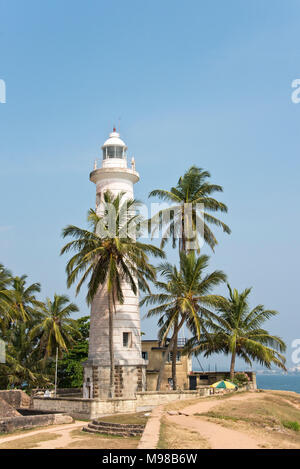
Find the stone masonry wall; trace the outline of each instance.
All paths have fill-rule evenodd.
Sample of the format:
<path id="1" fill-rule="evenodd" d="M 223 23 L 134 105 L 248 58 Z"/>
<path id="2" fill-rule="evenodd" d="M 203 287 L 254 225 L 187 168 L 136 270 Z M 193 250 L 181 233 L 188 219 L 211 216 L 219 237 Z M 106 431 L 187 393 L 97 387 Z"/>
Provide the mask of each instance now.
<path id="1" fill-rule="evenodd" d="M 73 422 L 73 418 L 67 415 L 57 414 L 48 415 L 39 415 L 23 416 L 0 419 L 0 433 L 2 432 L 7 433 L 12 432 L 18 429 L 27 429 L 35 427 L 45 426 L 54 424 L 57 425 Z"/>
<path id="2" fill-rule="evenodd" d="M 179 392 L 175 391 L 167 392 L 138 392 L 135 398 L 129 399 L 120 398 L 108 399 L 95 399 L 63 398 L 48 398 L 36 397 L 33 399 L 34 409 L 38 410 L 49 411 L 63 412 L 68 414 L 75 418 L 92 419 L 105 415 L 117 413 L 126 413 L 150 410 L 158 405 L 174 401 L 186 399 L 200 398 L 209 394 L 209 390 L 202 389 L 199 391 L 189 391 Z"/>
<path id="3" fill-rule="evenodd" d="M 30 398 L 24 391 L 20 390 L 1 390 L 0 393 L 0 397 L 4 400 L 10 405 L 16 409 L 19 408 L 29 408 L 31 399 Z"/>

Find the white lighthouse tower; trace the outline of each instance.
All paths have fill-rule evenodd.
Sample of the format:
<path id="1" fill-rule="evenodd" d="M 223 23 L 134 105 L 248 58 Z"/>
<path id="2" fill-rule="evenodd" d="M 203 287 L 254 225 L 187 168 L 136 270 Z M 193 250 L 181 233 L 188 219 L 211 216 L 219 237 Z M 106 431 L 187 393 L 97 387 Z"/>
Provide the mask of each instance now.
<path id="1" fill-rule="evenodd" d="M 143 391 L 145 387 L 145 362 L 142 358 L 141 343 L 139 301 L 138 295 L 134 294 L 128 284 L 123 284 L 124 303 L 116 305 L 116 314 L 114 314 L 113 338 L 114 346 L 115 376 L 115 397 L 132 398 L 137 391 Z M 83 397 L 105 399 L 110 397 L 110 370 L 108 297 L 105 285 L 96 293 L 91 306 L 91 310 L 88 360 L 84 365 L 84 376 Z M 127 167 L 127 146 L 121 139 L 115 127 L 102 147 L 103 155 L 102 167 L 97 169 L 97 163 L 90 175 L 90 179 L 96 186 L 96 211 L 100 216 L 103 196 L 107 189 L 115 195 L 121 192 L 130 199 L 134 198 L 133 185 L 139 181 L 139 175 L 136 171 L 134 159 L 132 159 L 130 168 Z"/>

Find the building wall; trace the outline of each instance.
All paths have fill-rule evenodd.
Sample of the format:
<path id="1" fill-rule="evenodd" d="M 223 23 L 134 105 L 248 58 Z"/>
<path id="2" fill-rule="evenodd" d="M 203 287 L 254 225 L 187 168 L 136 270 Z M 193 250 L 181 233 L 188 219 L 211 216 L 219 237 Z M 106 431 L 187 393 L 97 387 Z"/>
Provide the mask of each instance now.
<path id="1" fill-rule="evenodd" d="M 134 294 L 129 286 L 125 284 L 123 286 L 124 304 L 116 304 L 116 312 L 114 315 L 114 326 L 113 335 L 115 363 L 119 365 L 125 364 L 128 365 L 134 365 L 143 364 L 141 354 L 140 321 L 139 303 L 138 296 Z M 94 365 L 110 366 L 109 345 L 109 333 L 108 320 L 109 316 L 108 309 L 108 300 L 106 286 L 102 286 L 98 291 L 93 300 L 91 308 L 90 334 L 89 343 L 89 361 L 93 360 Z M 129 347 L 123 347 L 123 332 L 127 332 L 131 334 L 131 342 Z"/>
<path id="2" fill-rule="evenodd" d="M 146 370 L 146 385 L 147 391 L 154 391 L 156 388 L 158 373 L 162 362 L 162 358 L 165 351 L 165 348 L 158 347 L 158 343 L 157 339 L 152 341 L 142 341 L 142 351 L 148 354 L 148 359 Z M 192 364 L 191 359 L 181 353 L 180 361 L 176 363 L 177 383 L 178 389 L 183 390 L 189 390 L 189 383 L 188 376 L 192 368 Z M 172 377 L 171 362 L 166 362 L 162 381 L 161 390 L 170 390 L 168 379 Z M 182 352 L 181 347 L 177 351 Z"/>
<path id="3" fill-rule="evenodd" d="M 145 389 L 145 366 L 131 365 L 115 365 L 114 387 L 115 397 L 120 398 L 128 398 L 135 397 L 136 393 Z M 83 398 L 96 398 L 105 399 L 109 396 L 110 384 L 110 366 L 89 366 L 86 364 L 84 368 L 84 375 Z"/>
<path id="4" fill-rule="evenodd" d="M 16 409 L 18 408 L 29 407 L 31 399 L 30 398 L 24 391 L 20 390 L 1 390 L 0 393 L 0 397 L 10 405 Z"/>
<path id="5" fill-rule="evenodd" d="M 195 376 L 197 380 L 197 386 L 208 386 L 218 381 L 223 380 L 229 380 L 230 376 L 230 375 L 229 371 L 222 371 L 218 372 L 194 372 L 190 373 L 191 376 Z M 248 382 L 252 384 L 254 390 L 257 388 L 256 381 L 256 373 L 254 372 L 245 372 L 248 376 L 250 381 Z M 235 372 L 238 373 L 238 371 Z"/>
<path id="6" fill-rule="evenodd" d="M 164 392 L 143 392 L 137 393 L 135 398 L 129 399 L 116 398 L 112 399 L 102 399 L 56 398 L 47 398 L 37 397 L 33 398 L 34 410 L 63 412 L 75 418 L 88 419 L 93 419 L 105 415 L 117 413 L 121 413 L 138 412 L 150 410 L 159 405 L 179 400 L 191 399 L 209 395 L 209 388 L 198 391 L 186 391 L 182 392 L 178 391 Z"/>
<path id="7" fill-rule="evenodd" d="M 46 415 L 37 415 L 19 416 L 8 418 L 0 419 L 0 432 L 9 433 L 18 430 L 30 429 L 36 427 L 46 426 L 51 425 L 59 425 L 73 422 L 73 418 L 69 415 L 55 414 L 48 414 Z"/>

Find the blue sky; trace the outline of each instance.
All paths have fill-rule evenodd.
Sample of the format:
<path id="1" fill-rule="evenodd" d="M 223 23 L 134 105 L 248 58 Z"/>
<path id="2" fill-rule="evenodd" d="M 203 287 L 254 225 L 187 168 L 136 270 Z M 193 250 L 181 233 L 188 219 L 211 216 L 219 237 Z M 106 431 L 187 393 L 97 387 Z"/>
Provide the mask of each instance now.
<path id="1" fill-rule="evenodd" d="M 300 76 L 299 20 L 300 2 L 292 0 L 210 1 L 195 0 L 132 1 L 32 1 L 0 0 L 0 78 L 6 81 L 7 103 L 0 104 L 1 208 L 0 231 L 1 261 L 16 274 L 28 273 L 30 281 L 41 281 L 43 297 L 66 292 L 65 260 L 58 255 L 62 245 L 61 230 L 68 223 L 84 225 L 87 210 L 95 202 L 95 189 L 88 177 L 95 158 L 100 156 L 100 146 L 120 117 L 121 134 L 135 158 L 141 181 L 136 187 L 136 196 L 144 201 L 152 188 L 169 188 L 188 167 L 195 164 L 211 171 L 213 182 L 225 187 L 222 199 L 230 208 L 224 220 L 233 229 L 230 237 L 218 232 L 219 245 L 211 259 L 211 269 L 220 268 L 227 272 L 230 283 L 239 289 L 253 285 L 252 301 L 280 311 L 281 315 L 268 324 L 272 332 L 281 335 L 290 346 L 292 339 L 300 337 L 299 289 L 299 200 L 300 106 L 291 102 L 291 82 Z M 142 328 L 150 339 L 155 333 L 154 322 L 143 321 Z M 83 294 L 76 299 L 83 315 L 88 312 Z M 211 367 L 227 365 L 228 359 L 210 359 Z M 168 249 L 168 257 L 175 262 L 176 254 Z M 291 349 L 287 353 L 289 367 Z"/>

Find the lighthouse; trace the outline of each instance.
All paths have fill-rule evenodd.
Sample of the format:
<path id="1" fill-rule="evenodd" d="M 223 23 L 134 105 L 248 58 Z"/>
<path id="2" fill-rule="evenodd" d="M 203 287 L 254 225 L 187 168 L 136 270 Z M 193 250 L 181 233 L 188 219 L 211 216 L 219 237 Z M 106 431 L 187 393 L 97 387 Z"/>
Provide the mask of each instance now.
<path id="1" fill-rule="evenodd" d="M 115 366 L 114 387 L 115 391 L 114 398 L 130 398 L 135 396 L 136 392 L 145 390 L 145 373 L 146 363 L 142 358 L 139 301 L 139 296 L 134 294 L 129 284 L 124 281 L 122 287 L 124 298 L 123 304 L 117 304 L 113 324 L 114 362 Z M 110 397 L 110 373 L 108 297 L 105 285 L 100 287 L 93 299 L 91 309 L 88 359 L 84 364 L 84 375 L 83 398 L 106 399 Z M 90 180 L 96 185 L 96 211 L 99 216 L 102 212 L 103 194 L 108 190 L 114 195 L 124 192 L 124 198 L 134 199 L 133 185 L 139 181 L 139 175 L 135 168 L 135 162 L 133 157 L 129 169 L 127 163 L 127 147 L 115 128 L 102 147 L 102 164 L 99 169 L 95 161 L 94 169 L 90 174 Z"/>

